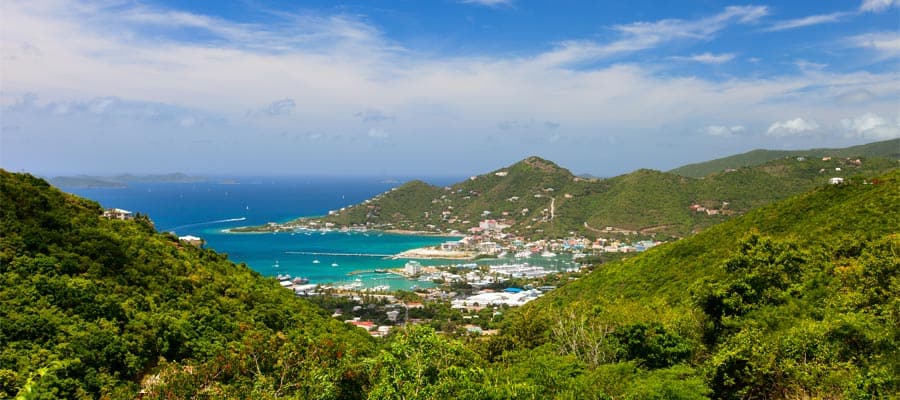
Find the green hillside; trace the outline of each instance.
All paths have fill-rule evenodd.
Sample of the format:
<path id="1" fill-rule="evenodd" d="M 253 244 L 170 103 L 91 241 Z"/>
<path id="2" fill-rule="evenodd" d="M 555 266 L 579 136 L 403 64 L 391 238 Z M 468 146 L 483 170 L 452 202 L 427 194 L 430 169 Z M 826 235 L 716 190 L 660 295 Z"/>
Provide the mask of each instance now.
<path id="1" fill-rule="evenodd" d="M 156 233 L 144 216 L 128 222 L 102 219 L 98 204 L 62 193 L 33 176 L 0 172 L 0 398 L 135 398 L 141 390 L 146 398 L 455 399 L 602 399 L 897 398 L 900 389 L 900 171 L 875 179 L 858 176 L 843 185 L 820 185 L 809 192 L 762 207 L 687 238 L 614 262 L 597 266 L 593 272 L 517 309 L 503 309 L 492 317 L 503 322 L 501 335 L 456 339 L 420 325 L 398 330 L 382 342 L 375 342 L 359 330 L 332 319 L 277 284 L 215 252 L 192 247 L 171 236 Z M 679 186 L 684 178 L 653 171 L 639 171 L 631 179 L 656 181 L 653 191 Z M 519 168 L 558 171 L 553 165 L 534 159 Z M 616 189 L 616 197 L 643 196 L 640 192 Z M 550 174 L 542 185 L 566 186 Z M 482 189 L 485 194 L 497 185 L 488 181 Z"/>
<path id="2" fill-rule="evenodd" d="M 83 398 L 134 398 L 141 388 L 160 398 L 186 398 L 201 392 L 210 397 L 258 398 L 292 396 L 299 398 L 349 398 L 361 396 L 360 358 L 374 350 L 368 334 L 328 317 L 323 311 L 281 288 L 275 280 L 262 277 L 244 265 L 234 265 L 224 255 L 190 246 L 167 234 L 157 234 L 145 216 L 132 221 L 102 220 L 99 204 L 60 192 L 36 177 L 0 171 L 0 372 L 0 398 L 78 399 Z M 284 373 L 291 376 L 290 382 L 283 381 Z"/>
<path id="3" fill-rule="evenodd" d="M 771 161 L 785 158 L 806 157 L 822 158 L 827 156 L 835 158 L 858 157 L 900 159 L 900 139 L 893 139 L 884 141 L 849 147 L 848 148 L 797 150 L 788 151 L 759 149 L 744 153 L 708 161 L 686 165 L 669 171 L 675 174 L 691 177 L 700 178 L 715 173 L 731 169 L 760 165 Z"/>
<path id="4" fill-rule="evenodd" d="M 900 194 L 900 171 L 882 178 L 841 185 L 823 185 L 810 192 L 765 206 L 685 239 L 658 247 L 622 261 L 603 265 L 590 274 L 524 306 L 510 318 L 504 335 L 490 340 L 485 351 L 499 369 L 511 374 L 520 374 L 543 363 L 573 366 L 569 374 L 556 374 L 552 385 L 535 380 L 540 389 L 565 398 L 604 398 L 596 393 L 617 397 L 656 398 L 894 398 L 900 394 Z"/>
<path id="5" fill-rule="evenodd" d="M 833 177 L 851 178 L 856 175 L 875 175 L 898 167 L 896 160 L 877 158 L 836 158 L 829 160 L 818 158 L 783 158 L 759 165 L 712 174 L 700 179 L 651 170 L 641 170 L 604 180 L 580 178 L 551 162 L 534 156 L 515 164 L 444 188 L 432 186 L 420 181 L 413 181 L 363 203 L 341 210 L 321 220 L 341 226 L 363 225 L 373 228 L 436 232 L 465 231 L 484 219 L 495 219 L 509 226 L 508 232 L 537 237 L 560 237 L 576 232 L 590 237 L 605 234 L 609 226 L 614 231 L 634 231 L 646 234 L 658 233 L 684 236 L 716 224 L 732 216 L 823 184 Z M 703 209 L 690 209 L 693 204 Z"/>

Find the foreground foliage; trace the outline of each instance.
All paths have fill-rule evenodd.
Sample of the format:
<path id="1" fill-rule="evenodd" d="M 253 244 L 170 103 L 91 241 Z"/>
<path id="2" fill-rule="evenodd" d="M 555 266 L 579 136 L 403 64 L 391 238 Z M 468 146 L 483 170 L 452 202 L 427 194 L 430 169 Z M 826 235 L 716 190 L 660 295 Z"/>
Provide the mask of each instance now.
<path id="1" fill-rule="evenodd" d="M 900 394 L 900 172 L 894 172 L 866 184 L 829 185 L 757 210 L 689 238 L 599 266 L 594 272 L 514 311 L 506 311 L 499 336 L 454 338 L 426 326 L 408 326 L 377 343 L 360 330 L 329 318 L 323 311 L 221 254 L 188 246 L 169 235 L 156 233 L 147 219 L 116 221 L 101 219 L 98 204 L 59 192 L 33 176 L 1 172 L 0 189 L 0 398 L 134 398 L 142 390 L 144 398 L 459 399 L 614 399 L 893 398 Z"/>
<path id="2" fill-rule="evenodd" d="M 360 358 L 373 350 L 369 336 L 330 318 L 319 309 L 295 298 L 271 279 L 264 278 L 244 265 L 236 265 L 213 251 L 194 248 L 169 235 L 155 233 L 148 220 L 122 221 L 100 219 L 101 209 L 96 203 L 61 193 L 37 178 L 4 172 L 0 175 L 2 215 L 0 226 L 0 399 L 28 393 L 28 398 L 133 398 L 141 388 L 164 397 L 187 397 L 187 393 L 233 394 L 242 398 L 251 388 L 255 394 L 277 397 L 292 394 L 305 398 L 338 398 L 360 392 L 355 377 Z"/>
<path id="3" fill-rule="evenodd" d="M 595 272 L 528 305 L 507 319 L 506 337 L 494 340 L 510 342 L 509 348 L 529 347 L 540 353 L 547 345 L 584 363 L 588 371 L 614 371 L 631 367 L 635 376 L 675 368 L 685 376 L 702 377 L 702 385 L 672 398 L 700 395 L 731 399 L 765 398 L 888 398 L 900 395 L 900 234 L 900 173 L 894 172 L 869 184 L 831 185 L 760 209 L 692 237 L 654 249 L 620 262 L 605 264 Z M 622 384 L 614 381 L 599 385 L 595 390 L 615 394 Z"/>

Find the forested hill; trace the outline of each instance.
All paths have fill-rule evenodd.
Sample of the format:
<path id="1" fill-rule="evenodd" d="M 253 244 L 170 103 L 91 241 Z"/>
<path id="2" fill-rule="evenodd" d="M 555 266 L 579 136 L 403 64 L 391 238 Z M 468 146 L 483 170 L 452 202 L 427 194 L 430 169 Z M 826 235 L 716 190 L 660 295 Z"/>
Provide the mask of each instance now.
<path id="1" fill-rule="evenodd" d="M 744 153 L 699 163 L 695 163 L 679 167 L 669 171 L 675 174 L 691 177 L 700 178 L 730 169 L 760 165 L 777 159 L 800 157 L 855 157 L 900 159 L 900 138 L 877 142 L 844 148 L 797 150 L 769 150 L 759 149 Z"/>
<path id="2" fill-rule="evenodd" d="M 107 398 L 133 399 L 141 389 L 158 398 L 186 398 L 202 393 L 213 398 L 283 397 L 310 398 L 362 397 L 362 376 L 358 369 L 361 357 L 372 352 L 374 346 L 368 334 L 326 316 L 321 310 L 280 287 L 276 281 L 228 261 L 224 255 L 182 243 L 174 236 L 157 233 L 146 218 L 124 221 L 102 219 L 99 204 L 60 192 L 36 177 L 0 171 L 0 384 L 0 399 L 13 397 L 50 399 Z"/>
<path id="3" fill-rule="evenodd" d="M 534 156 L 507 167 L 477 176 L 447 187 L 436 187 L 420 181 L 413 181 L 362 203 L 337 211 L 321 220 L 342 226 L 361 225 L 377 228 L 438 232 L 465 231 L 484 219 L 494 219 L 509 226 L 508 232 L 537 237 L 563 237 L 573 231 L 591 237 L 604 234 L 607 227 L 650 234 L 655 233 L 685 236 L 757 207 L 800 193 L 827 182 L 832 177 L 850 178 L 856 175 L 876 175 L 897 168 L 897 159 L 871 158 L 783 158 L 759 165 L 715 173 L 700 179 L 651 170 L 641 170 L 608 179 L 588 179 L 577 177 L 550 161 Z"/>
<path id="4" fill-rule="evenodd" d="M 686 239 L 666 244 L 619 262 L 601 265 L 589 275 L 558 289 L 518 310 L 505 330 L 506 335 L 491 340 L 489 357 L 517 362 L 505 364 L 511 375 L 542 365 L 556 365 L 558 369 L 575 373 L 555 375 L 558 393 L 576 393 L 574 398 L 591 393 L 652 398 L 699 398 L 703 396 L 728 399 L 769 398 L 897 398 L 900 391 L 900 171 L 875 179 L 859 179 L 845 185 L 821 185 L 812 191 L 757 209 Z"/>

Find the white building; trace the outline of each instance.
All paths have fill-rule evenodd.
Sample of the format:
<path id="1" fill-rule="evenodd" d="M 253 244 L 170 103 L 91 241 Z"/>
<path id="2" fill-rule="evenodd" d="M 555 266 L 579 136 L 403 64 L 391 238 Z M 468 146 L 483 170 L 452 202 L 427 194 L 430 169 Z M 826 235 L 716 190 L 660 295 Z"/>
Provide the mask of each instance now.
<path id="1" fill-rule="evenodd" d="M 104 211 L 103 216 L 105 218 L 110 219 L 127 220 L 131 220 L 135 218 L 132 212 L 127 210 L 116 208 L 111 208 Z"/>
<path id="2" fill-rule="evenodd" d="M 422 270 L 422 266 L 419 262 L 415 261 L 410 261 L 405 264 L 404 271 L 407 275 L 412 276 L 419 275 Z"/>
<path id="3" fill-rule="evenodd" d="M 840 177 L 834 177 L 829 179 L 829 184 L 831 184 L 835 185 L 844 183 L 844 179 Z"/>

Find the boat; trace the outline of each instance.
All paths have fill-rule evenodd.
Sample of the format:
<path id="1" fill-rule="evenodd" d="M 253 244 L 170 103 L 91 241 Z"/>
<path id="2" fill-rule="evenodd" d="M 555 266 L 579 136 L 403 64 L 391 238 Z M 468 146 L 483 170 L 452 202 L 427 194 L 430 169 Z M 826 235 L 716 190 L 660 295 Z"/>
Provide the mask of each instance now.
<path id="1" fill-rule="evenodd" d="M 317 259 L 315 259 L 311 262 L 314 264 L 318 264 L 321 262 Z"/>
<path id="2" fill-rule="evenodd" d="M 297 277 L 299 278 L 295 278 L 291 281 L 295 284 L 300 285 L 309 283 L 309 279 L 304 277 Z"/>
<path id="3" fill-rule="evenodd" d="M 338 263 L 332 263 L 331 266 L 333 267 L 337 267 L 339 266 Z"/>
<path id="4" fill-rule="evenodd" d="M 540 256 L 547 258 L 555 257 L 556 255 L 556 254 L 548 250 L 546 250 L 540 254 L 542 255 Z"/>
<path id="5" fill-rule="evenodd" d="M 515 253 L 515 257 L 518 258 L 526 258 L 531 257 L 532 253 L 528 250 L 523 250 L 525 251 L 522 251 Z"/>
<path id="6" fill-rule="evenodd" d="M 374 272 L 377 273 L 387 273 L 390 272 L 386 269 L 375 269 Z"/>

